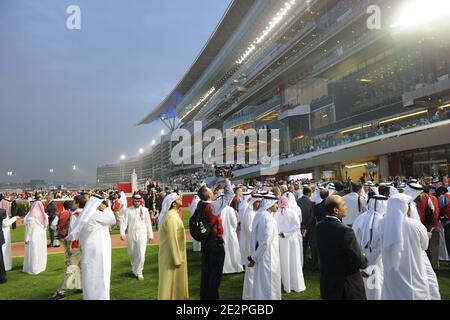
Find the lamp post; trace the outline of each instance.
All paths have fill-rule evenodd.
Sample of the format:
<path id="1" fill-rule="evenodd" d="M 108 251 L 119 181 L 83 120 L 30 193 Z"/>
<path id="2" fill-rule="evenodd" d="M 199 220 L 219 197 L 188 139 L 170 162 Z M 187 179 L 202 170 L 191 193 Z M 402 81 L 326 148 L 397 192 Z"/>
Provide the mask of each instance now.
<path id="1" fill-rule="evenodd" d="M 73 182 L 72 180 L 73 185 L 75 185 L 75 175 L 77 168 L 76 164 L 75 166 L 74 164 L 72 167 L 73 178 Z"/>
<path id="2" fill-rule="evenodd" d="M 49 169 L 50 177 L 50 182 L 49 180 L 50 184 L 51 185 L 54 183 L 52 182 L 53 178 L 52 178 L 54 171 L 54 169 Z"/>
<path id="3" fill-rule="evenodd" d="M 124 154 L 122 154 L 120 158 L 121 160 L 120 165 L 121 163 L 121 177 L 122 175 L 121 179 L 122 181 L 120 182 L 124 182 L 125 177 L 124 176 L 124 166 L 125 166 L 124 162 L 126 158 L 126 155 Z"/>

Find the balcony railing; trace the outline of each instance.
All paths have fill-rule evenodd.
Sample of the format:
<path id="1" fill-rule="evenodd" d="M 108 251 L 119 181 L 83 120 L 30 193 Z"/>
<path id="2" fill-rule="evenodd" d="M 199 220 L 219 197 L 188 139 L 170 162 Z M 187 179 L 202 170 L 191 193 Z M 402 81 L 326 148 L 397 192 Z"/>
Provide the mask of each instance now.
<path id="1" fill-rule="evenodd" d="M 295 62 L 302 59 L 314 51 L 320 43 L 326 42 L 326 41 L 339 33 L 351 23 L 355 19 L 365 13 L 368 5 L 373 3 L 373 0 L 361 0 L 358 5 L 353 8 L 352 12 L 339 21 L 337 21 L 329 26 L 321 35 L 316 37 L 316 39 L 312 41 L 294 55 L 293 55 L 283 63 L 278 66 L 274 71 L 256 85 L 248 89 L 246 93 L 240 97 L 236 103 L 232 107 L 232 109 L 239 104 L 244 102 L 258 91 L 266 84 L 280 75 L 295 64 Z M 375 2 L 380 2 L 381 0 Z"/>
<path id="2" fill-rule="evenodd" d="M 374 30 L 372 30 L 361 35 L 357 38 L 352 41 L 354 42 L 346 44 L 341 47 L 337 47 L 333 52 L 325 57 L 322 57 L 318 63 L 313 67 L 313 77 L 320 73 L 324 71 L 332 65 L 346 58 L 351 55 L 356 51 L 374 42 L 382 36 L 382 33 Z"/>

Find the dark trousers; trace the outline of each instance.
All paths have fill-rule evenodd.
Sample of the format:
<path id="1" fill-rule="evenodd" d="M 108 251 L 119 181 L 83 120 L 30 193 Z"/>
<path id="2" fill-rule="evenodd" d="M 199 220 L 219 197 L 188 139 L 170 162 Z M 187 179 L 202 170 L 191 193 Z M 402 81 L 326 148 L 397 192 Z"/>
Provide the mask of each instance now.
<path id="1" fill-rule="evenodd" d="M 446 226 L 445 224 L 444 231 L 445 241 L 448 254 L 450 257 L 450 224 L 449 222 Z"/>
<path id="2" fill-rule="evenodd" d="M 0 283 L 2 283 L 6 282 L 7 278 L 6 277 L 6 272 L 4 263 L 4 259 L 2 250 L 0 248 Z M 1 233 L 1 229 L 0 231 Z"/>
<path id="3" fill-rule="evenodd" d="M 54 241 L 55 237 L 55 231 L 50 228 L 51 223 L 52 223 L 55 218 L 54 216 L 53 218 L 49 218 L 49 223 L 48 227 L 50 239 L 50 246 L 53 246 Z"/>
<path id="4" fill-rule="evenodd" d="M 304 263 L 306 263 L 307 259 L 307 250 L 309 245 L 311 252 L 312 264 L 311 268 L 316 269 L 314 268 L 318 268 L 318 253 L 316 244 L 315 239 L 314 230 L 312 229 L 308 229 L 305 236 L 303 239 Z"/>
<path id="5" fill-rule="evenodd" d="M 438 271 L 439 267 L 439 251 L 440 237 L 440 233 L 439 229 L 435 228 L 431 232 L 432 234 L 431 238 L 429 242 L 429 246 L 427 250 L 427 254 L 433 269 Z"/>
<path id="6" fill-rule="evenodd" d="M 201 300 L 219 300 L 219 289 L 222 277 L 225 255 L 224 245 L 222 239 L 209 239 L 208 241 L 202 242 L 202 256 L 201 277 L 200 296 Z"/>

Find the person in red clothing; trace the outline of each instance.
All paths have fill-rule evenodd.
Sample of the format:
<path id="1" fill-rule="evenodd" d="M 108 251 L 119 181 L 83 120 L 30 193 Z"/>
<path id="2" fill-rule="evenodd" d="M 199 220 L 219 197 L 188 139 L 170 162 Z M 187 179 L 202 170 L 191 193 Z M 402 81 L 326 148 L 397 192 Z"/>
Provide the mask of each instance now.
<path id="1" fill-rule="evenodd" d="M 200 296 L 201 300 L 219 300 L 219 289 L 222 277 L 225 255 L 224 243 L 222 238 L 223 232 L 223 227 L 220 213 L 225 206 L 230 203 L 234 196 L 234 194 L 228 177 L 216 179 L 212 185 L 218 183 L 225 182 L 224 196 L 218 199 L 211 189 L 207 186 L 203 186 L 199 189 L 198 194 L 200 201 L 198 205 L 204 211 L 205 221 L 211 228 L 211 232 L 208 239 L 202 242 L 201 250 L 202 254 Z"/>
<path id="2" fill-rule="evenodd" d="M 239 207 L 243 193 L 243 191 L 241 187 L 237 187 L 236 189 L 235 187 L 235 195 L 230 204 L 230 208 L 231 206 L 235 211 L 236 215 L 240 214 L 239 213 Z"/>
<path id="3" fill-rule="evenodd" d="M 55 294 L 49 300 L 59 300 L 64 299 L 67 289 L 76 289 L 76 293 L 81 293 L 82 291 L 80 273 L 80 266 L 81 254 L 78 241 L 68 241 L 64 240 L 63 243 L 65 251 L 66 267 L 64 278 Z M 64 204 L 64 211 L 60 214 L 58 224 L 58 234 L 61 239 L 65 239 L 73 227 L 76 220 L 84 208 L 87 201 L 87 195 L 78 195 L 74 197 L 74 201 L 66 201 Z"/>
<path id="4" fill-rule="evenodd" d="M 112 207 L 112 211 L 113 211 L 117 222 L 116 225 L 117 228 L 120 228 L 120 223 L 121 219 L 120 214 L 123 207 L 123 206 L 120 200 L 120 193 L 116 191 L 113 195 Z"/>
<path id="5" fill-rule="evenodd" d="M 432 235 L 430 240 L 428 249 L 427 254 L 430 260 L 432 266 L 435 271 L 439 268 L 439 252 L 440 232 L 438 228 L 439 226 L 439 204 L 438 199 L 434 196 L 430 194 L 430 186 L 424 186 L 424 191 L 416 200 L 416 204 L 419 215 L 422 223 Z M 428 210 L 429 214 L 426 214 Z"/>

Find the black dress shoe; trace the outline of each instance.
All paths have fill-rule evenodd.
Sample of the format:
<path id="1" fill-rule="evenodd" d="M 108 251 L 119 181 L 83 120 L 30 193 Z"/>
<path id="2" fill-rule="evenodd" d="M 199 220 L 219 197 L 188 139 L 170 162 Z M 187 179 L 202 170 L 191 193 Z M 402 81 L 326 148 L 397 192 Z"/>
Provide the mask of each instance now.
<path id="1" fill-rule="evenodd" d="M 79 294 L 83 293 L 83 290 L 82 289 L 79 289 L 75 290 L 76 295 L 77 294 Z"/>
<path id="2" fill-rule="evenodd" d="M 51 300 L 61 300 L 65 298 L 65 294 L 57 293 L 55 295 L 48 299 Z"/>
<path id="3" fill-rule="evenodd" d="M 3 284 L 7 282 L 7 279 L 5 278 L 1 279 L 0 280 L 0 284 Z"/>

